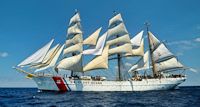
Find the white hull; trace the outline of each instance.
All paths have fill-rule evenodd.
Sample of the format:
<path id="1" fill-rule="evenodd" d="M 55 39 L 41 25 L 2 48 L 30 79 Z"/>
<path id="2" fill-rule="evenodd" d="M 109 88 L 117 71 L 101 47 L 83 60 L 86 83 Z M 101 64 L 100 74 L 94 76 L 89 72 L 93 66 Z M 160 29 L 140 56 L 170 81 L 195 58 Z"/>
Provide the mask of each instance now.
<path id="1" fill-rule="evenodd" d="M 68 78 L 56 77 L 36 77 L 34 78 L 33 78 L 37 85 L 39 90 L 59 91 L 141 91 L 160 90 L 167 90 L 174 89 L 180 84 L 186 80 L 186 78 L 184 77 L 174 78 L 170 78 L 152 79 L 144 79 L 141 81 L 103 81 L 85 80 L 73 80 Z"/>

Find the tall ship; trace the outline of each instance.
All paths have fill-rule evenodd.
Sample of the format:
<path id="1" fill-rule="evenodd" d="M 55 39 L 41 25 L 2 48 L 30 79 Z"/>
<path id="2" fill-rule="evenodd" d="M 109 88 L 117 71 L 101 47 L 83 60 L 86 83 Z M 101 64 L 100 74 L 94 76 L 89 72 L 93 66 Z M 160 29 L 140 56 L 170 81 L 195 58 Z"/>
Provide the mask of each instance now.
<path id="1" fill-rule="evenodd" d="M 162 90 L 168 90 L 177 88 L 179 84 L 183 83 L 186 79 L 184 72 L 188 67 L 183 66 L 178 60 L 176 56 L 168 49 L 165 43 L 161 41 L 149 31 L 149 24 L 146 22 L 146 29 L 141 31 L 132 38 L 127 30 L 123 20 L 121 14 L 115 12 L 113 16 L 109 21 L 106 32 L 102 32 L 102 27 L 95 30 L 91 35 L 84 39 L 82 30 L 80 14 L 76 11 L 74 16 L 70 19 L 65 43 L 52 46 L 54 39 L 38 50 L 19 64 L 13 68 L 25 74 L 27 78 L 34 80 L 39 90 L 46 91 L 117 91 L 139 91 Z"/>

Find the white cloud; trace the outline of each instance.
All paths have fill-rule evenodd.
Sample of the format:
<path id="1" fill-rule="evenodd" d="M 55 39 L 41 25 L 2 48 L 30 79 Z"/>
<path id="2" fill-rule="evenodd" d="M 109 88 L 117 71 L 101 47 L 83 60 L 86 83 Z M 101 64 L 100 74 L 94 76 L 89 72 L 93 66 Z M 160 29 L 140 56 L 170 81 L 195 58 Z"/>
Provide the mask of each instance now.
<path id="1" fill-rule="evenodd" d="M 169 45 L 191 45 L 193 43 L 189 40 L 182 40 L 180 41 L 175 41 L 167 43 Z"/>
<path id="2" fill-rule="evenodd" d="M 182 56 L 186 50 L 187 51 L 195 48 L 200 48 L 200 45 L 197 43 L 200 43 L 200 38 L 194 38 L 196 39 L 182 40 L 178 41 L 174 41 L 166 43 L 167 45 L 172 46 L 175 48 L 176 52 L 175 54 L 178 56 Z"/>
<path id="3" fill-rule="evenodd" d="M 197 47 L 197 44 L 194 43 L 193 40 L 182 40 L 180 41 L 175 41 L 167 43 L 167 45 L 172 45 L 177 47 L 182 50 L 189 50 L 194 48 Z"/>
<path id="4" fill-rule="evenodd" d="M 8 53 L 6 52 L 0 52 L 0 57 L 4 58 L 8 56 Z"/>
<path id="5" fill-rule="evenodd" d="M 200 38 L 197 38 L 193 41 L 200 42 Z"/>
<path id="6" fill-rule="evenodd" d="M 198 30 L 200 30 L 200 25 L 199 25 L 195 28 Z"/>
<path id="7" fill-rule="evenodd" d="M 177 51 L 176 56 L 182 56 L 184 54 L 182 52 L 178 52 Z"/>
<path id="8" fill-rule="evenodd" d="M 197 70 L 193 68 L 189 68 L 189 70 L 195 72 L 199 72 Z"/>
<path id="9" fill-rule="evenodd" d="M 199 48 L 199 44 L 196 42 L 199 42 L 200 44 L 200 37 L 197 38 L 189 40 L 184 40 L 176 41 L 168 42 L 167 45 L 175 45 L 175 46 L 180 48 L 184 50 L 187 50 L 195 48 Z"/>
<path id="10" fill-rule="evenodd" d="M 132 64 L 127 62 L 126 61 L 125 66 L 130 66 L 128 67 L 132 66 Z"/>

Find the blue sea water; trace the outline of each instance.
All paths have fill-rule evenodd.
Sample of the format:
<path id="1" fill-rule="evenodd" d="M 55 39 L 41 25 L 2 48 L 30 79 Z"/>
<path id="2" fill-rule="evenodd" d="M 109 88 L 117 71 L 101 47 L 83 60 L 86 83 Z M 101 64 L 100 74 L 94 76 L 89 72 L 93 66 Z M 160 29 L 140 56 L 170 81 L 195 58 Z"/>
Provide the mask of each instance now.
<path id="1" fill-rule="evenodd" d="M 64 93 L 52 92 L 40 92 L 35 88 L 0 88 L 0 106 L 3 107 L 58 107 L 92 107 L 147 107 L 200 107 L 200 87 L 179 87 L 181 88 L 177 90 L 159 91 L 137 92 L 68 92 Z"/>

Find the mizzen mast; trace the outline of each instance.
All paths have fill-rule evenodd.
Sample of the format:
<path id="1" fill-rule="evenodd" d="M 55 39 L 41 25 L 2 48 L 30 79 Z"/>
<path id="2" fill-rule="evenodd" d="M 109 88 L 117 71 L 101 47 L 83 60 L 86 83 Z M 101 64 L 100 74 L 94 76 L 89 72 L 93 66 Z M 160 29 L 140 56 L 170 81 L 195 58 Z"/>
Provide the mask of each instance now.
<path id="1" fill-rule="evenodd" d="M 155 67 L 155 66 L 152 53 L 153 53 L 153 50 L 150 44 L 150 40 L 149 29 L 150 23 L 146 22 L 145 24 L 147 32 L 148 40 L 149 51 L 151 51 L 149 53 L 150 57 L 151 65 L 152 63 L 152 68 L 153 76 L 156 77 L 158 76 L 158 72 L 156 72 Z"/>

